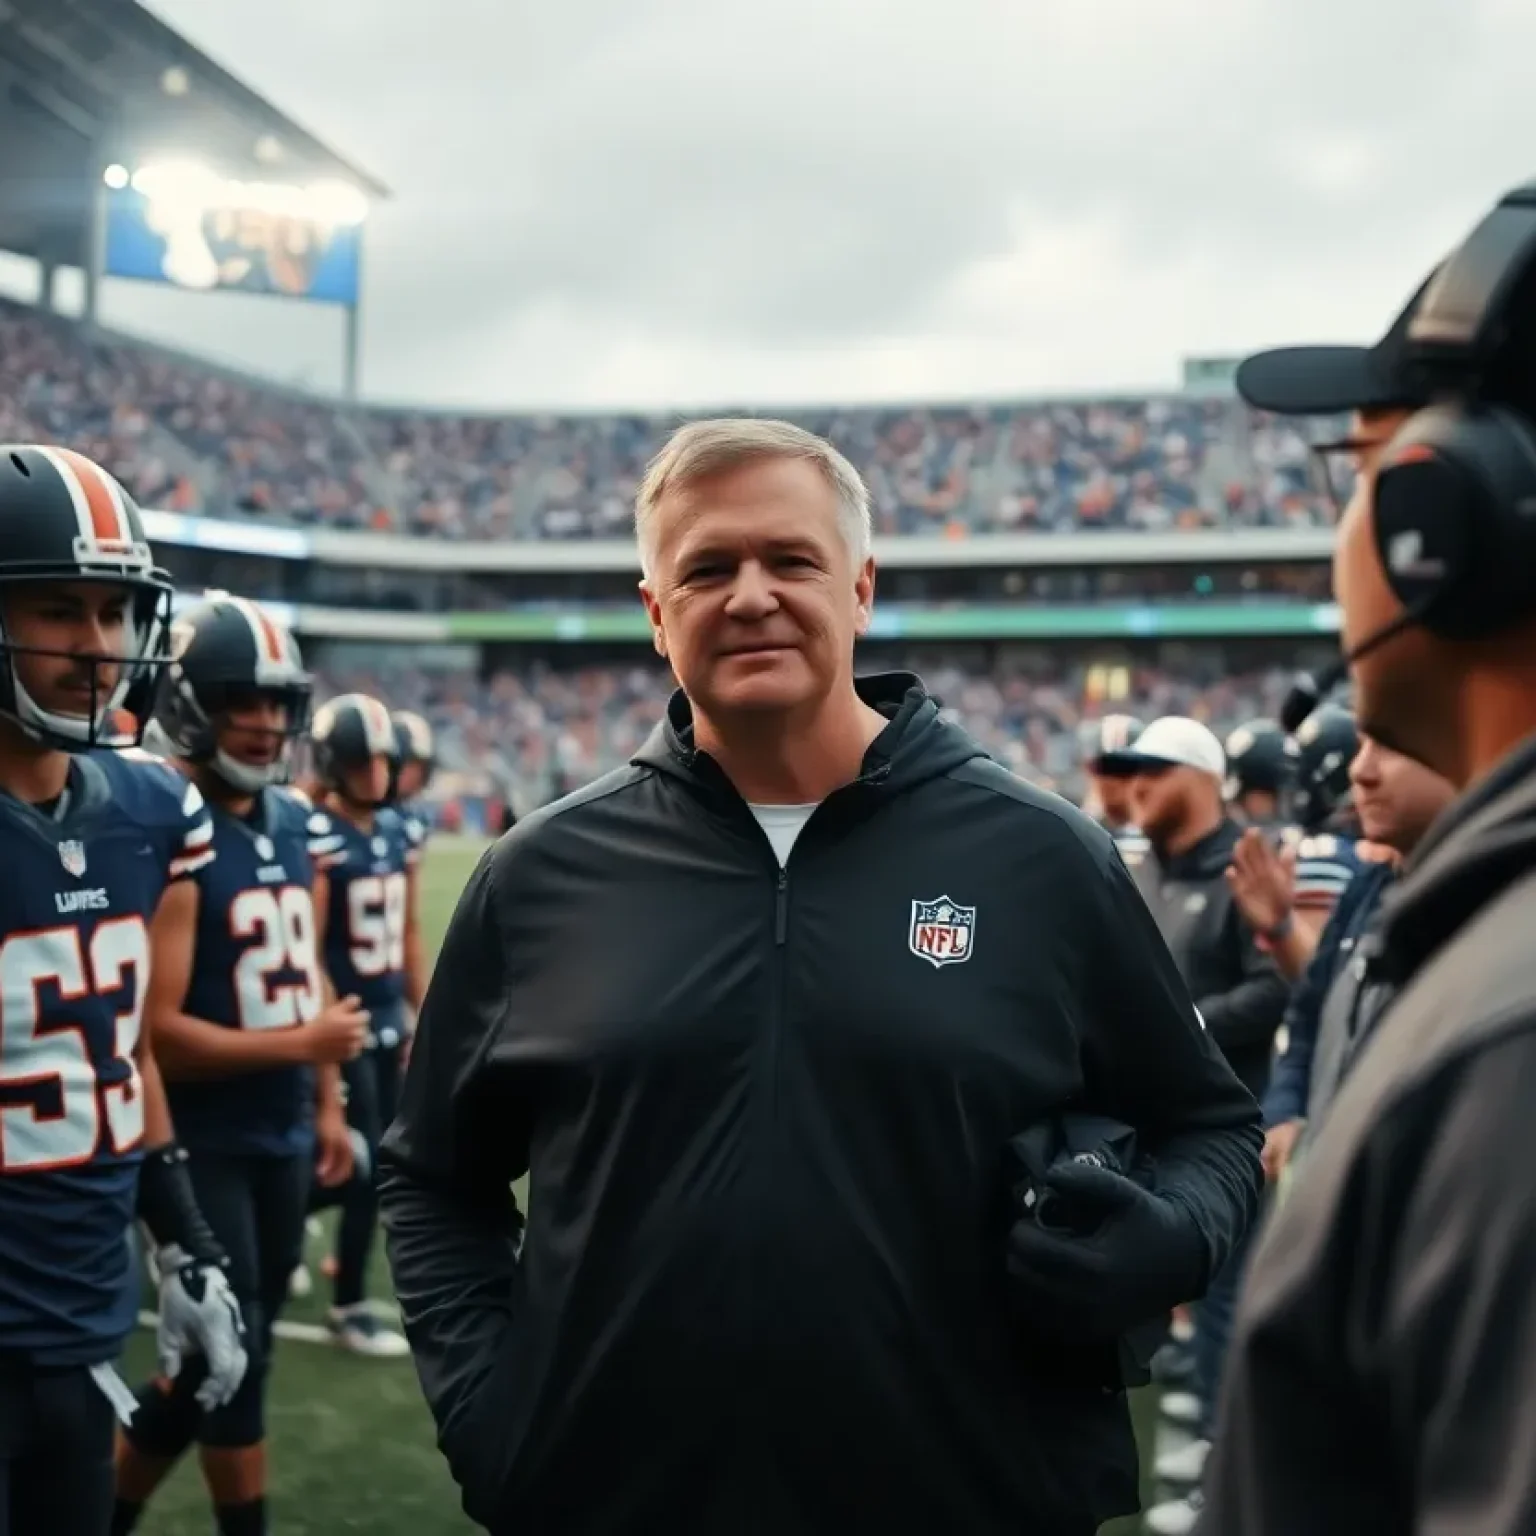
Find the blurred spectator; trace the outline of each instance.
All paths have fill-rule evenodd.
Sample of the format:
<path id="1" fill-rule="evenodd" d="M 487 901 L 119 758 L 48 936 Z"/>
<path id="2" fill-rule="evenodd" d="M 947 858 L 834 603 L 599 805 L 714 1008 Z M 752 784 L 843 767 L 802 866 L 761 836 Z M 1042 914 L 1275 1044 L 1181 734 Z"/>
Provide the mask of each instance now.
<path id="1" fill-rule="evenodd" d="M 146 505 L 440 537 L 580 539 L 626 537 L 635 485 L 675 418 L 616 414 L 471 416 L 342 407 L 123 338 L 90 338 L 70 321 L 0 301 L 0 438 L 67 442 L 108 464 Z M 1173 395 L 1138 399 L 839 409 L 792 413 L 801 424 L 833 441 L 862 469 L 872 489 L 877 534 L 958 537 L 994 533 L 1316 525 L 1332 519 L 1332 502 L 1314 479 L 1305 442 L 1289 421 L 1255 415 L 1236 402 Z"/>

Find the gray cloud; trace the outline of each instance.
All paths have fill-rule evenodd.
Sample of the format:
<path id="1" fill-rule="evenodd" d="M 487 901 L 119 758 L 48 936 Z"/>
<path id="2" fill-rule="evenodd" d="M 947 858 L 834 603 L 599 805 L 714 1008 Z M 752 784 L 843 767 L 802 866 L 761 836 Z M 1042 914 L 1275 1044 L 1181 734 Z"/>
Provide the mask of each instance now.
<path id="1" fill-rule="evenodd" d="M 1497 191 L 1531 171 L 1521 147 L 1536 138 L 1536 106 L 1522 77 L 1536 41 L 1536 8 L 1509 0 L 1164 0 L 1075 0 L 1071 7 L 1020 6 L 1001 0 L 644 0 L 588 0 L 566 7 L 509 7 L 500 0 L 446 0 L 435 12 L 397 0 L 156 1 L 157 11 L 397 190 L 368 233 L 367 384 L 381 397 L 474 401 L 770 398 L 1116 385 L 1169 377 L 1181 349 L 1223 350 L 1303 333 L 1368 335 Z M 224 302 L 171 298 L 222 305 L 211 331 L 220 349 L 274 367 L 260 346 L 325 352 L 332 338 L 295 341 L 296 322 L 256 324 Z M 163 325 L 164 295 L 125 295 L 113 312 Z"/>

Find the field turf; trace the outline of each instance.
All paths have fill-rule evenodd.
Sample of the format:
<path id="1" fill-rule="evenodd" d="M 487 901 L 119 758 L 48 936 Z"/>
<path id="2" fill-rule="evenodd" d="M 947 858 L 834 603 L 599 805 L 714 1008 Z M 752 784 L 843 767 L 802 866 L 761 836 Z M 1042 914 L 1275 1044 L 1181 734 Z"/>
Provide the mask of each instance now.
<path id="1" fill-rule="evenodd" d="M 269 1393 L 270 1519 L 275 1536 L 336 1536 L 351 1531 L 376 1536 L 468 1536 L 477 1530 L 460 1512 L 457 1493 L 436 1450 L 433 1431 L 410 1362 L 359 1360 L 328 1345 L 289 1338 L 278 1343 Z M 214 1527 L 194 1457 L 189 1457 L 161 1490 L 139 1526 L 143 1536 L 208 1536 Z M 424 871 L 423 918 L 434 951 L 482 845 L 443 839 L 434 842 Z M 152 1365 L 151 1337 L 142 1330 L 131 1342 L 122 1370 L 136 1386 Z M 290 1304 L 285 1321 L 314 1325 L 323 1320 L 325 1284 L 317 1278 L 316 1295 Z M 376 1256 L 372 1294 L 382 1299 L 390 1293 L 381 1254 Z M 1105 1526 L 1103 1536 L 1130 1536 L 1140 1523 L 1133 1520 Z M 312 1261 L 318 1261 L 325 1244 L 312 1243 Z M 1143 1424 L 1142 1445 L 1150 1446 L 1150 1424 Z"/>

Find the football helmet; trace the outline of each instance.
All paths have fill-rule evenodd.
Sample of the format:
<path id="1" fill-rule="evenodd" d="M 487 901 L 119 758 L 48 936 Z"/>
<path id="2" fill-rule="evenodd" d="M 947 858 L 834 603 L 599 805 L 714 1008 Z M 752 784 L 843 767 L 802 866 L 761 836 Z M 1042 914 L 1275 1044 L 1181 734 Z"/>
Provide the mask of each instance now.
<path id="1" fill-rule="evenodd" d="M 1293 762 L 1286 733 L 1277 722 L 1269 719 L 1253 719 L 1239 726 L 1229 734 L 1224 746 L 1228 769 L 1224 790 L 1225 799 L 1232 802 L 1248 792 L 1264 792 L 1280 796 L 1291 781 Z"/>
<path id="2" fill-rule="evenodd" d="M 255 602 L 223 592 L 207 592 L 202 601 L 175 617 L 171 632 L 171 657 L 155 708 L 156 742 L 169 741 L 174 755 L 209 767 L 236 791 L 253 795 L 268 785 L 288 783 L 292 775 L 294 743 L 308 729 L 313 686 L 293 636 Z M 220 746 L 220 736 L 228 710 L 256 697 L 272 698 L 286 712 L 278 754 L 269 764 L 239 762 Z"/>
<path id="3" fill-rule="evenodd" d="M 394 765 L 397 748 L 396 727 L 385 705 L 373 696 L 361 693 L 345 693 L 326 702 L 315 713 L 311 730 L 311 751 L 315 776 L 323 790 L 346 793 L 342 781 L 347 771 L 365 766 L 375 756 L 384 756 Z M 367 805 L 374 810 L 388 801 L 387 793 L 384 799 Z"/>
<path id="4" fill-rule="evenodd" d="M 435 738 L 431 725 L 419 714 L 405 710 L 393 710 L 391 715 L 396 737 L 396 748 L 392 758 L 390 797 L 392 801 L 398 798 L 400 779 L 404 769 L 410 763 L 421 764 L 422 776 L 418 793 L 426 788 L 436 767 Z"/>
<path id="5" fill-rule="evenodd" d="M 1106 762 L 1106 758 L 1131 749 L 1144 728 L 1144 723 L 1136 717 L 1126 714 L 1109 714 L 1096 719 L 1083 722 L 1079 728 L 1079 744 L 1083 768 L 1090 772 L 1107 772 L 1113 774 L 1120 772 L 1112 762 Z"/>
<path id="6" fill-rule="evenodd" d="M 1337 705 L 1325 704 L 1316 709 L 1300 726 L 1292 739 L 1293 782 L 1290 806 L 1292 816 L 1304 832 L 1313 833 L 1323 829 L 1351 805 L 1352 788 L 1348 769 L 1359 747 L 1359 738 L 1353 715 Z"/>
<path id="7" fill-rule="evenodd" d="M 112 689 L 102 688 L 96 667 L 92 667 L 89 713 L 78 716 L 48 711 L 29 695 L 17 675 L 15 660 L 21 654 L 64 655 L 18 645 L 7 631 L 0 603 L 0 713 L 15 721 L 29 737 L 52 748 L 68 751 L 137 746 L 152 706 L 155 687 L 168 656 L 172 585 L 169 575 L 155 564 L 137 505 L 112 476 L 82 454 L 66 448 L 34 445 L 0 445 L 0 593 L 22 583 L 102 582 L 126 589 L 130 603 L 123 654 L 73 658 L 116 664 L 120 673 Z"/>

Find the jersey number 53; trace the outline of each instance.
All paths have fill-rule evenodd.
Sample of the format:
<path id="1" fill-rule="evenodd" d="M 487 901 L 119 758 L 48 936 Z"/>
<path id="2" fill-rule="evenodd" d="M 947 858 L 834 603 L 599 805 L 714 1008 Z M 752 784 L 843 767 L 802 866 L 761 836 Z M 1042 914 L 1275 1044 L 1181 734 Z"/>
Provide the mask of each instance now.
<path id="1" fill-rule="evenodd" d="M 136 915 L 100 922 L 85 945 L 78 927 L 66 926 L 12 934 L 0 944 L 0 1087 L 9 1101 L 0 1106 L 0 1172 L 15 1173 L 69 1168 L 89 1162 L 97 1152 L 105 1125 L 107 1142 L 116 1154 L 128 1153 L 142 1138 L 144 1127 L 142 1088 L 133 1054 L 139 1035 L 149 964 L 149 940 L 144 920 Z M 89 999 L 81 1012 L 100 1013 L 98 1000 L 120 992 L 123 1007 L 112 1017 L 111 1038 L 91 1041 L 84 1025 L 71 1016 L 71 1005 Z M 54 987 L 63 1008 L 43 1009 L 42 992 Z M 24 1092 L 28 1102 L 14 1101 Z"/>

